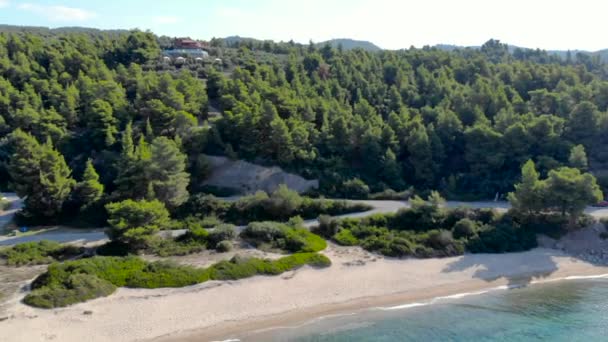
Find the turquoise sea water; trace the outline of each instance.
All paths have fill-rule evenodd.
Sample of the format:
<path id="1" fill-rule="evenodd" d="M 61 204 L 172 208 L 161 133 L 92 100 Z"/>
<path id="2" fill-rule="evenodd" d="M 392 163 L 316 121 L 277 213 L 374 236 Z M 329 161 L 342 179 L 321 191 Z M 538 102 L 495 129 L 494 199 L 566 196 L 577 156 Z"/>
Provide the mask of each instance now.
<path id="1" fill-rule="evenodd" d="M 534 285 L 523 288 L 493 291 L 483 294 L 455 299 L 438 300 L 435 304 L 398 309 L 372 309 L 353 314 L 318 319 L 298 327 L 276 329 L 241 337 L 241 341 L 295 341 L 299 342 L 394 341 L 596 341 L 608 341 L 608 279 L 587 279 L 585 280 L 570 280 Z"/>

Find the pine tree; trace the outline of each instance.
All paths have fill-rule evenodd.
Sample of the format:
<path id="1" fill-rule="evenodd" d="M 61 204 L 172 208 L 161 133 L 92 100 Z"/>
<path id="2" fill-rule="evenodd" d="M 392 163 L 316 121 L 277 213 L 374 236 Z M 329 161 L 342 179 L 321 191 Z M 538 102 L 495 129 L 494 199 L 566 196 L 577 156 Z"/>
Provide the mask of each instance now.
<path id="1" fill-rule="evenodd" d="M 168 207 L 176 207 L 185 202 L 188 198 L 188 194 L 187 187 L 189 183 L 189 174 L 185 172 L 186 164 L 186 157 L 179 149 L 175 142 L 165 137 L 159 137 L 154 139 L 151 146 L 151 156 L 149 166 L 149 179 L 152 189 L 154 198 L 158 199 Z"/>
<path id="2" fill-rule="evenodd" d="M 74 192 L 74 197 L 82 209 L 86 209 L 96 202 L 102 197 L 104 190 L 104 186 L 99 181 L 99 176 L 94 167 L 90 158 L 86 164 L 85 170 L 81 182 L 77 183 Z"/>
<path id="3" fill-rule="evenodd" d="M 573 146 L 570 152 L 569 159 L 568 159 L 570 166 L 578 169 L 582 171 L 586 171 L 588 167 L 588 162 L 586 153 L 583 145 L 577 145 Z"/>
<path id="4" fill-rule="evenodd" d="M 543 207 L 542 192 L 542 184 L 539 179 L 539 175 L 532 160 L 528 160 L 522 168 L 521 182 L 515 185 L 515 191 L 508 194 L 508 199 L 514 209 L 519 212 L 528 214 L 533 213 L 539 210 Z"/>
<path id="5" fill-rule="evenodd" d="M 34 216 L 49 217 L 55 217 L 61 212 L 63 204 L 68 197 L 75 183 L 71 176 L 71 171 L 67 165 L 63 156 L 54 148 L 50 139 L 44 144 L 40 144 L 34 137 L 17 129 L 12 135 L 14 152 L 11 158 L 9 169 L 17 194 L 21 197 L 25 197 L 25 209 L 27 213 Z"/>

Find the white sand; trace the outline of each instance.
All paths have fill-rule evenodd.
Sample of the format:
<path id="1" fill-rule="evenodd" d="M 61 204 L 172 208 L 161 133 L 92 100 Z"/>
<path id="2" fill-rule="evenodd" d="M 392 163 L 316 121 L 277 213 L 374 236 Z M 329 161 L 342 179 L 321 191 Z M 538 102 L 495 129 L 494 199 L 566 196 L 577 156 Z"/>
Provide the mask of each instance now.
<path id="1" fill-rule="evenodd" d="M 212 282 L 180 289 L 119 289 L 114 295 L 61 309 L 45 310 L 31 308 L 14 299 L 5 313 L 10 318 L 0 322 L 1 340 L 6 341 L 125 341 L 157 339 L 171 341 L 201 341 L 226 338 L 238 332 L 303 321 L 319 315 L 353 310 L 364 307 L 400 304 L 446 295 L 474 291 L 510 283 L 525 283 L 540 279 L 555 279 L 573 275 L 608 274 L 608 268 L 594 266 L 550 249 L 536 249 L 528 252 L 497 255 L 469 255 L 444 259 L 404 260 L 385 259 L 353 247 L 347 248 L 330 246 L 326 253 L 333 260 L 333 266 L 324 270 L 305 268 L 276 277 L 256 277 L 233 282 Z M 89 316 L 82 313 L 87 310 L 93 311 Z"/>

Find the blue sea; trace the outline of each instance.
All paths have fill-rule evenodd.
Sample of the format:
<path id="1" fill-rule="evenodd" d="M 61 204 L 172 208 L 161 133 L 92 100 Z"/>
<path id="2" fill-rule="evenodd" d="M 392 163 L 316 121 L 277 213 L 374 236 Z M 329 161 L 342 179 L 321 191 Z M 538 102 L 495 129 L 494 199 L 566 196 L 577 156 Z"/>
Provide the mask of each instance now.
<path id="1" fill-rule="evenodd" d="M 494 290 L 482 294 L 450 297 L 436 300 L 431 303 L 398 306 L 387 308 L 374 308 L 355 313 L 317 319 L 296 327 L 272 329 L 240 337 L 241 341 L 347 342 L 360 341 L 386 342 L 391 341 L 575 341 L 608 341 L 608 278 L 559 281 L 506 290 Z"/>

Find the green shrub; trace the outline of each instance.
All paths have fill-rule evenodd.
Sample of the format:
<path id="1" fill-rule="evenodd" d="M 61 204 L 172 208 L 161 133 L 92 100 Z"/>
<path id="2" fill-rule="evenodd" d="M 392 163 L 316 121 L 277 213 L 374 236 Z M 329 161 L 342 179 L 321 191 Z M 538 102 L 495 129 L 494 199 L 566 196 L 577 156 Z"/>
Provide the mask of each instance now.
<path id="1" fill-rule="evenodd" d="M 281 184 L 262 204 L 267 215 L 269 215 L 274 218 L 287 218 L 293 216 L 302 205 L 303 199 L 297 192 L 288 188 L 285 184 Z"/>
<path id="2" fill-rule="evenodd" d="M 147 251 L 162 257 L 173 256 L 180 256 L 187 255 L 204 251 L 206 248 L 206 240 L 200 240 L 193 238 L 187 233 L 186 235 L 173 239 L 154 238 L 149 240 Z"/>
<path id="3" fill-rule="evenodd" d="M 171 223 L 168 212 L 163 203 L 157 200 L 151 201 L 134 201 L 129 199 L 124 201 L 107 204 L 106 207 L 109 216 L 108 221 L 110 227 L 108 234 L 112 240 L 120 241 L 130 246 L 135 250 L 145 248 L 147 238 L 153 235 L 161 229 L 168 227 Z"/>
<path id="4" fill-rule="evenodd" d="M 327 238 L 331 238 L 333 236 L 338 232 L 339 228 L 338 220 L 333 218 L 328 215 L 321 215 L 317 218 L 319 223 L 317 227 L 313 229 L 313 232 L 319 235 Z"/>
<path id="5" fill-rule="evenodd" d="M 370 193 L 370 189 L 368 185 L 360 179 L 355 178 L 346 181 L 342 183 L 341 192 L 344 197 L 354 199 L 367 199 Z"/>
<path id="6" fill-rule="evenodd" d="M 500 224 L 496 226 L 485 225 L 481 227 L 477 236 L 469 239 L 466 244 L 466 249 L 473 253 L 501 253 L 523 251 L 528 250 L 537 246 L 536 234 L 534 232 L 524 228 L 508 224 Z"/>
<path id="7" fill-rule="evenodd" d="M 300 216 L 307 219 L 315 218 L 321 214 L 336 215 L 370 210 L 372 207 L 366 204 L 322 199 L 314 199 L 301 196 L 296 192 L 283 185 L 270 195 L 261 191 L 240 198 L 234 202 L 227 202 L 211 196 L 194 195 L 183 205 L 177 210 L 177 217 L 184 218 L 191 216 L 203 217 L 213 215 L 227 222 L 235 224 L 247 224 L 254 221 L 286 221 L 295 216 Z"/>
<path id="8" fill-rule="evenodd" d="M 7 265 L 12 266 L 38 265 L 43 264 L 47 264 L 57 260 L 65 260 L 83 253 L 84 249 L 83 248 L 70 245 L 62 245 L 53 241 L 44 240 L 36 242 L 28 242 L 19 244 L 6 248 L 0 250 L 0 257 L 6 260 Z"/>
<path id="9" fill-rule="evenodd" d="M 346 229 L 341 229 L 340 231 L 333 236 L 333 240 L 337 242 L 339 244 L 345 246 L 353 246 L 358 244 L 359 243 L 358 239 L 354 236 L 350 230 Z"/>
<path id="10" fill-rule="evenodd" d="M 221 253 L 228 252 L 232 250 L 233 248 L 232 242 L 231 241 L 223 240 L 225 241 L 220 241 L 216 246 L 216 250 Z"/>
<path id="11" fill-rule="evenodd" d="M 266 222 L 252 222 L 244 229 L 240 237 L 258 247 L 267 245 L 272 249 L 279 249 L 294 253 L 313 252 L 319 251 L 325 249 L 327 245 L 325 240 L 319 236 L 312 233 L 307 229 L 303 228 L 295 228 L 281 223 L 264 221 Z"/>
<path id="12" fill-rule="evenodd" d="M 331 261 L 325 256 L 313 253 L 300 253 L 273 260 L 267 260 L 255 258 L 243 258 L 236 256 L 229 261 L 222 261 L 213 265 L 206 269 L 202 269 L 165 262 L 156 262 L 150 263 L 136 257 L 96 257 L 66 262 L 61 264 L 57 263 L 50 265 L 47 271 L 35 279 L 32 285 L 32 292 L 25 297 L 24 302 L 35 307 L 47 308 L 62 307 L 91 299 L 109 295 L 114 292 L 116 287 L 150 288 L 169 287 L 181 287 L 204 282 L 210 280 L 219 280 L 240 279 L 257 275 L 276 275 L 306 265 L 317 267 L 327 267 L 331 265 Z"/>
<path id="13" fill-rule="evenodd" d="M 180 206 L 177 211 L 178 217 L 184 218 L 188 216 L 206 217 L 208 216 L 223 217 L 230 207 L 230 203 L 220 199 L 212 195 L 196 194 L 197 195 L 190 196 L 187 202 Z"/>
<path id="14" fill-rule="evenodd" d="M 66 279 L 59 284 L 55 284 L 36 289 L 30 293 L 24 298 L 24 302 L 31 306 L 42 308 L 47 308 L 64 307 L 73 304 L 93 299 L 110 295 L 116 290 L 116 287 L 110 282 L 94 275 L 74 273 L 68 275 Z"/>
<path id="15" fill-rule="evenodd" d="M 249 223 L 245 229 L 241 232 L 240 237 L 246 240 L 252 241 L 256 241 L 269 242 L 285 237 L 285 231 L 290 228 L 282 223 L 267 221 L 262 222 L 253 222 Z"/>
<path id="16" fill-rule="evenodd" d="M 400 230 L 411 230 L 419 232 L 427 231 L 438 227 L 442 227 L 444 221 L 446 217 L 446 210 L 441 205 L 442 198 L 437 195 L 434 198 L 432 194 L 426 201 L 417 196 L 410 200 L 411 208 L 399 210 L 388 222 L 388 228 Z"/>
<path id="17" fill-rule="evenodd" d="M 403 191 L 398 192 L 391 189 L 388 189 L 381 192 L 374 193 L 369 195 L 369 199 L 376 200 L 388 200 L 405 201 L 412 197 L 414 192 L 412 187 L 408 189 Z"/>
<path id="18" fill-rule="evenodd" d="M 208 239 L 208 243 L 210 247 L 214 248 L 220 242 L 226 240 L 231 240 L 236 237 L 236 233 L 235 226 L 230 224 L 223 224 L 216 227 L 211 231 L 209 232 Z"/>
<path id="19" fill-rule="evenodd" d="M 476 234 L 478 227 L 478 223 L 468 218 L 463 218 L 456 223 L 453 228 L 453 235 L 455 239 L 464 238 L 468 238 Z"/>
<path id="20" fill-rule="evenodd" d="M 432 230 L 427 233 L 427 237 L 425 243 L 425 245 L 431 248 L 436 252 L 435 255 L 438 256 L 449 256 L 460 255 L 464 253 L 464 246 L 461 241 L 454 240 L 451 232 L 446 230 Z"/>
<path id="21" fill-rule="evenodd" d="M 412 243 L 407 239 L 401 237 L 397 237 L 393 239 L 389 242 L 388 249 L 385 249 L 383 254 L 385 254 L 389 256 L 400 257 L 411 255 L 413 254 L 412 248 Z"/>

